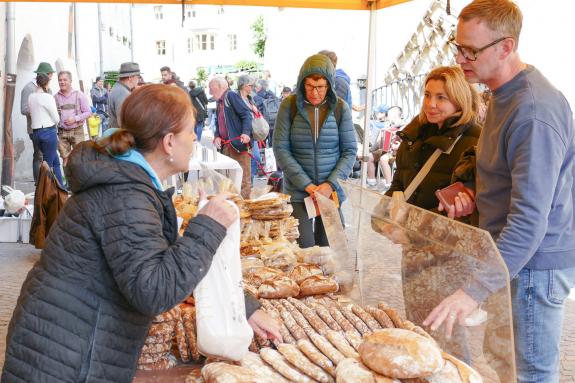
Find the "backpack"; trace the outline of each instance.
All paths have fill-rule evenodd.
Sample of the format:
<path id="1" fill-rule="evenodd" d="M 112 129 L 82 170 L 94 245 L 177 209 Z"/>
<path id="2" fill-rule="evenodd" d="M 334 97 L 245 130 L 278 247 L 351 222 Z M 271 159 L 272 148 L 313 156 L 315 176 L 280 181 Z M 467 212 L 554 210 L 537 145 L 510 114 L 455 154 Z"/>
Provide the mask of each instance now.
<path id="1" fill-rule="evenodd" d="M 275 96 L 263 100 L 264 109 L 263 114 L 265 119 L 269 124 L 272 129 L 275 124 L 276 118 L 279 110 L 280 104 L 280 100 Z"/>
<path id="2" fill-rule="evenodd" d="M 207 113 L 206 108 L 198 98 L 197 96 L 192 96 L 190 93 L 190 97 L 193 105 L 196 111 L 196 120 L 199 121 L 203 121 L 207 117 Z"/>

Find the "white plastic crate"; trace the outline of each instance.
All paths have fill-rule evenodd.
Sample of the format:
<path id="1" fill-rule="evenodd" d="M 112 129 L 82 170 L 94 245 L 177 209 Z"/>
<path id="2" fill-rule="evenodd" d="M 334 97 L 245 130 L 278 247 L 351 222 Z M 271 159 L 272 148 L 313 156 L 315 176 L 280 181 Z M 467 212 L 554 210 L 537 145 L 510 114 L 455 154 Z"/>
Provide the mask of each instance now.
<path id="1" fill-rule="evenodd" d="M 29 236 L 31 224 L 33 213 L 33 206 L 27 205 L 20 216 L 19 238 L 21 242 L 26 244 L 30 243 Z"/>
<path id="2" fill-rule="evenodd" d="M 0 217 L 0 242 L 18 242 L 19 238 L 20 222 L 20 217 Z"/>

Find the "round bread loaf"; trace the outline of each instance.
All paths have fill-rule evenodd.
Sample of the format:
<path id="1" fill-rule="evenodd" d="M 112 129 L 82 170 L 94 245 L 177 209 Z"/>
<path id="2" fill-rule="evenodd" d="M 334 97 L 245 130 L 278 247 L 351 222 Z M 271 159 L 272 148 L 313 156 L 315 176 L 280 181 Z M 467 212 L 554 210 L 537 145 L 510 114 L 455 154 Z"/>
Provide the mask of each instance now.
<path id="1" fill-rule="evenodd" d="M 278 276 L 284 275 L 284 272 L 278 269 L 269 267 L 264 267 L 256 269 L 251 276 L 251 280 L 255 286 L 259 287 L 264 281 L 273 279 Z"/>
<path id="2" fill-rule="evenodd" d="M 426 378 L 427 383 L 482 383 L 483 381 L 478 372 L 465 363 L 450 355 L 445 353 L 442 354 L 446 361 L 445 366 L 438 372 Z"/>
<path id="3" fill-rule="evenodd" d="M 300 296 L 304 296 L 324 294 L 330 293 L 337 292 L 338 288 L 337 282 L 332 278 L 321 275 L 313 275 L 303 281 L 300 285 Z"/>
<path id="4" fill-rule="evenodd" d="M 319 266 L 311 264 L 297 264 L 294 268 L 289 274 L 290 278 L 292 278 L 298 285 L 308 278 L 314 275 L 323 275 L 321 268 Z"/>
<path id="5" fill-rule="evenodd" d="M 388 377 L 402 379 L 425 377 L 429 376 L 441 370 L 445 363 L 440 349 L 434 341 L 408 330 L 394 328 L 378 330 L 369 335 L 364 336 L 364 341 L 359 348 L 359 352 L 361 359 L 366 366 L 380 374 Z"/>
<path id="6" fill-rule="evenodd" d="M 299 287 L 293 280 L 286 276 L 279 276 L 272 280 L 264 281 L 260 286 L 258 290 L 259 297 L 263 298 L 272 299 L 282 298 L 293 297 L 298 295 L 300 291 Z"/>

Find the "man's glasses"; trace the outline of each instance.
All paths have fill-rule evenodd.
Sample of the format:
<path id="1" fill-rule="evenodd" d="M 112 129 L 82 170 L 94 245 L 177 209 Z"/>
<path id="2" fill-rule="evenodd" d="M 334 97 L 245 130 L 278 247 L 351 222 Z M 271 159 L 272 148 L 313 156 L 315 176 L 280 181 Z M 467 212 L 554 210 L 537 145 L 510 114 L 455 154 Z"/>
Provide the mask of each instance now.
<path id="1" fill-rule="evenodd" d="M 490 47 L 495 45 L 511 37 L 507 36 L 508 37 L 502 37 L 482 47 L 477 49 L 463 46 L 457 44 L 454 38 L 451 38 L 449 42 L 452 47 L 455 48 L 455 55 L 458 51 L 467 61 L 476 61 L 478 54 Z"/>
<path id="2" fill-rule="evenodd" d="M 328 85 L 320 85 L 316 86 L 309 84 L 304 84 L 306 90 L 310 92 L 316 91 L 319 93 L 323 93 L 327 91 Z"/>

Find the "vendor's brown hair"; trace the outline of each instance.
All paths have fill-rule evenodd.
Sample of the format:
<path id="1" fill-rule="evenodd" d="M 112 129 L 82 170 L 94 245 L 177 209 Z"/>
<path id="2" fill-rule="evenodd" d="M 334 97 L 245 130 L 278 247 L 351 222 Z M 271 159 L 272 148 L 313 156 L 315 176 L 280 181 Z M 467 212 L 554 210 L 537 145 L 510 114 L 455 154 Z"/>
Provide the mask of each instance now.
<path id="1" fill-rule="evenodd" d="M 458 17 L 459 20 L 466 22 L 476 18 L 485 23 L 489 29 L 496 32 L 502 36 L 499 37 L 512 37 L 515 41 L 515 50 L 517 48 L 522 27 L 522 21 L 523 17 L 520 8 L 513 1 L 507 0 L 475 0 L 462 9 Z"/>
<path id="2" fill-rule="evenodd" d="M 121 129 L 99 142 L 97 146 L 100 151 L 112 155 L 123 154 L 133 148 L 144 154 L 154 151 L 161 140 L 169 133 L 177 134 L 182 130 L 187 119 L 194 116 L 194 112 L 189 95 L 179 87 L 172 87 L 161 84 L 154 84 L 140 87 L 133 91 L 122 104 L 120 116 L 120 125 Z"/>
<path id="3" fill-rule="evenodd" d="M 480 98 L 474 87 L 466 81 L 463 71 L 459 66 L 452 66 L 448 67 L 439 67 L 432 70 L 425 79 L 424 86 L 431 80 L 439 80 L 443 82 L 446 94 L 450 101 L 455 104 L 460 113 L 460 117 L 457 122 L 452 125 L 453 127 L 470 123 L 476 123 L 479 108 Z M 422 107 L 419 116 L 419 121 L 423 124 L 428 122 Z"/>

